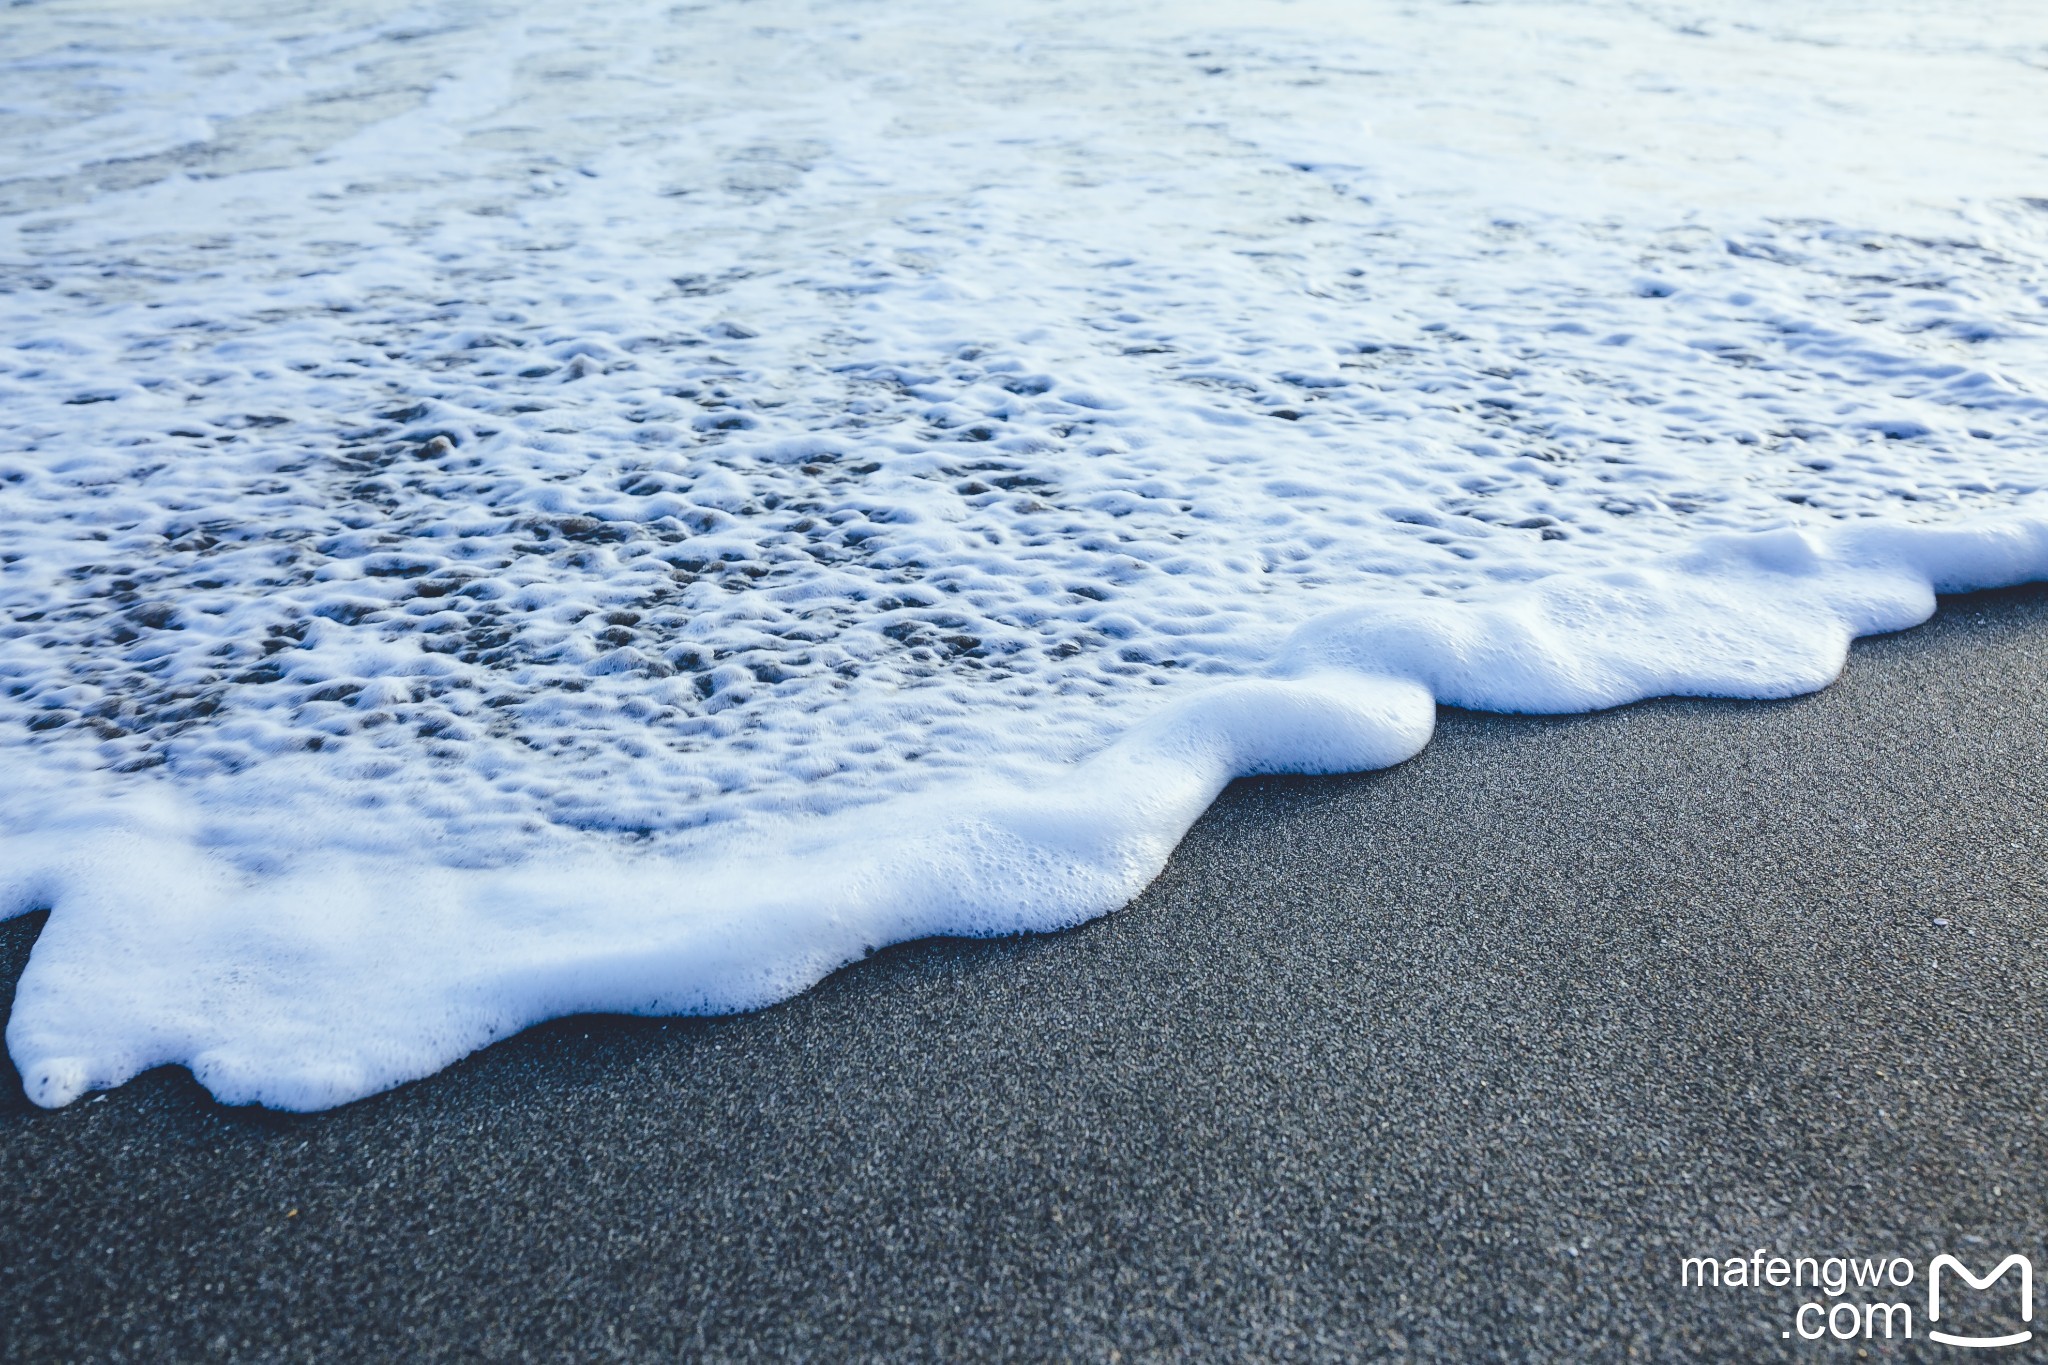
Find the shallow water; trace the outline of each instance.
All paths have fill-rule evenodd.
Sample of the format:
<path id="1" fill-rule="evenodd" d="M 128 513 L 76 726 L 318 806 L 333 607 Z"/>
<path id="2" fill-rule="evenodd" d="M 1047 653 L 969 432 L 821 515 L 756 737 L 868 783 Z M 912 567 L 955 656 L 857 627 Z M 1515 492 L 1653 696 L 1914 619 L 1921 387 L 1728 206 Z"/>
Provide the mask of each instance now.
<path id="1" fill-rule="evenodd" d="M 1902 5 L 1342 4 L 1077 5 L 621 4 L 567 18 L 546 5 L 15 6 L 0 30 L 0 705 L 13 909 L 56 905 L 8 1035 L 34 1095 L 53 1103 L 160 1061 L 187 1061 L 223 1096 L 317 1106 L 422 1074 L 503 1031 L 570 1008 L 730 1008 L 773 1000 L 875 944 L 917 933 L 1051 926 L 1115 907 L 1233 772 L 1394 762 L 1426 739 L 1432 698 L 1527 709 L 1609 704 L 1662 689 L 1772 696 L 1825 682 L 1849 634 L 1915 620 L 1930 590 L 2037 576 L 2048 283 L 2048 20 L 2025 4 L 1936 16 Z"/>

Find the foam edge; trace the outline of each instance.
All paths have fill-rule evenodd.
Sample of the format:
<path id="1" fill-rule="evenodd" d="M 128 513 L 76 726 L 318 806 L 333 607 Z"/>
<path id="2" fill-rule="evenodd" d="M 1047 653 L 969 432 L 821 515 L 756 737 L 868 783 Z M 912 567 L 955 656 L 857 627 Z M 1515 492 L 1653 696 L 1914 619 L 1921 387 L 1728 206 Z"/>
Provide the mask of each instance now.
<path id="1" fill-rule="evenodd" d="M 937 935 L 989 936 L 1069 927 L 1126 905 L 1158 874 L 1178 840 L 1235 776 L 1360 771 L 1401 763 L 1427 744 L 1438 704 L 1522 714 L 1593 711 L 1659 696 L 1784 697 L 1818 690 L 1840 674 L 1851 638 L 1906 628 L 1932 615 L 1936 595 L 2048 579 L 2048 518 L 2026 514 L 1944 529 L 1865 523 L 1709 538 L 1642 569 L 1546 579 L 1491 600 L 1377 603 L 1322 615 L 1297 630 L 1264 677 L 1226 683 L 1175 700 L 1089 760 L 1032 787 L 968 783 L 868 806 L 732 845 L 715 864 L 613 854 L 495 871 L 393 866 L 340 856 L 313 859 L 272 878 L 236 873 L 197 847 L 188 821 L 111 813 L 91 825 L 0 836 L 0 917 L 45 905 L 53 911 L 21 980 L 5 1038 L 32 1101 L 53 1108 L 162 1064 L 184 1064 L 219 1101 L 303 1111 L 332 1107 L 429 1074 L 502 1037 L 550 1018 L 595 1011 L 649 1015 L 734 1013 L 780 1002 L 882 946 Z"/>

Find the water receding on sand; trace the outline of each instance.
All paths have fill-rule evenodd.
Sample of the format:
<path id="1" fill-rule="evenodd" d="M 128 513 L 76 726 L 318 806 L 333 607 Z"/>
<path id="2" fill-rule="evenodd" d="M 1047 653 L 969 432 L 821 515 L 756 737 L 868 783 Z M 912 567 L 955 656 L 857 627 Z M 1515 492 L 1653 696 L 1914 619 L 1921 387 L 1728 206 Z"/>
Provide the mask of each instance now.
<path id="1" fill-rule="evenodd" d="M 2048 25 L 2022 7 L 1964 20 L 1844 3 L 1788 21 L 1766 7 L 1164 5 L 1110 19 L 1081 6 L 811 5 L 614 5 L 568 19 L 542 6 L 34 6 L 12 12 L 0 168 L 0 720 L 12 909 L 56 904 L 9 1033 L 33 1094 L 52 1103 L 162 1061 L 188 1062 L 223 1096 L 317 1106 L 426 1072 L 497 1034 L 563 1010 L 729 1008 L 773 1000 L 878 943 L 918 933 L 1052 926 L 1112 908 L 1142 884 L 1218 785 L 1236 772 L 1394 762 L 1426 740 L 1433 699 L 1532 709 L 1610 704 L 1663 689 L 1775 695 L 1825 682 L 1849 634 L 1916 620 L 1929 592 L 2040 574 L 2041 333 L 2048 316 L 2048 183 L 2039 159 Z"/>

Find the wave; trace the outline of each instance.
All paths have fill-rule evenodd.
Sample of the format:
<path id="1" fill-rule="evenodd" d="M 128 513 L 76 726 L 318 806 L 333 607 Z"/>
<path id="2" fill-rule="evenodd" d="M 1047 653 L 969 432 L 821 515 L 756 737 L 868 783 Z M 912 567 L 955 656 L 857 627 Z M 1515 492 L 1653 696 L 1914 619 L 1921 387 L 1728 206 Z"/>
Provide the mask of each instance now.
<path id="1" fill-rule="evenodd" d="M 1180 837 L 1231 779 L 1252 774 L 1350 772 L 1398 764 L 1428 743 L 1437 705 L 1541 713 L 1595 710 L 1666 695 L 1775 699 L 1817 690 L 1840 674 L 1851 638 L 1906 628 L 1929 617 L 1940 594 L 2048 579 L 2048 516 L 2036 510 L 1945 529 L 1863 523 L 1713 538 L 1643 569 L 1554 578 L 1483 602 L 1418 601 L 1328 613 L 1298 628 L 1262 677 L 1222 683 L 1172 702 L 1088 760 L 1034 785 L 971 781 L 733 840 L 711 858 L 597 853 L 521 869 L 463 869 L 333 855 L 260 879 L 207 854 L 189 817 L 164 808 L 96 816 L 5 843 L 10 879 L 0 913 L 53 909 L 20 986 L 6 1039 L 34 1102 L 58 1106 L 156 1065 L 183 1064 L 221 1101 L 307 1111 L 343 1103 L 427 1074 L 522 1027 L 571 1013 L 693 1014 L 751 1010 L 787 997 L 882 946 L 937 934 L 980 936 L 1060 929 L 1120 908 L 1157 874 Z"/>
<path id="2" fill-rule="evenodd" d="M 539 1018 L 579 1010 L 730 1010 L 777 1000 L 876 946 L 921 935 L 1051 929 L 1126 902 L 1233 775 L 1388 765 L 1425 743 L 1436 705 L 1575 711 L 1673 692 L 1772 697 L 1823 685 L 1852 636 L 1916 621 L 1937 591 L 2036 576 L 2048 401 L 2038 391 L 2048 201 L 2035 197 L 2042 109 L 2024 25 L 1900 4 L 1805 12 L 1734 0 L 1710 21 L 1616 0 L 1553 9 L 1386 3 L 1084 5 L 622 0 L 564 21 L 533 0 L 247 4 L 231 24 L 198 7 L 86 1 L 11 10 L 0 162 L 0 867 L 9 910 L 53 906 L 9 1024 L 10 1048 L 43 1103 L 174 1061 L 226 1098 L 314 1108 L 394 1085 Z"/>

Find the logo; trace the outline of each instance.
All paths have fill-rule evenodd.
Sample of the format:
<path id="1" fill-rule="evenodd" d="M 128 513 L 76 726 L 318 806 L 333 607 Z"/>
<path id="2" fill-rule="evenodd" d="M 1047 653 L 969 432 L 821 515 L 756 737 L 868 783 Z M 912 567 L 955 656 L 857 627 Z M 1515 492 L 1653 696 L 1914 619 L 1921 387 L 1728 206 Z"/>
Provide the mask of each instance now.
<path id="1" fill-rule="evenodd" d="M 2010 1270 L 2017 1268 L 2020 1294 L 2020 1321 L 2032 1323 L 2032 1269 L 2030 1259 L 2018 1254 L 2011 1255 L 1980 1279 L 1952 1255 L 1943 1254 L 1933 1259 L 1928 1271 L 1928 1339 L 1950 1345 L 1980 1348 L 1991 1348 L 2022 1344 L 2031 1340 L 2031 1328 L 1996 1337 L 1961 1336 L 1939 1330 L 1930 1325 L 1941 1320 L 1942 1271 L 1951 1270 L 1973 1289 L 1987 1290 Z"/>
<path id="2" fill-rule="evenodd" d="M 1908 1257 L 1784 1256 L 1757 1247 L 1749 1256 L 1681 1257 L 1680 1285 L 1695 1290 L 1788 1290 L 1814 1295 L 1798 1305 L 1778 1336 L 1807 1342 L 1912 1339 L 1916 1336 L 1914 1295 L 1899 1292 L 1916 1288 L 1921 1269 Z M 2033 1266 L 2026 1254 L 2009 1254 L 1981 1276 L 1953 1254 L 1936 1255 L 1925 1267 L 1925 1338 L 1933 1343 L 1963 1348 L 1992 1349 L 2023 1345 L 2033 1340 Z M 1943 1328 L 1944 1308 L 1949 1312 L 1949 1328 L 1984 1320 L 1992 1308 L 1957 1304 L 1956 1280 L 1978 1292 L 1997 1288 L 2016 1270 L 2020 1330 L 1998 1334 L 1977 1334 Z"/>

